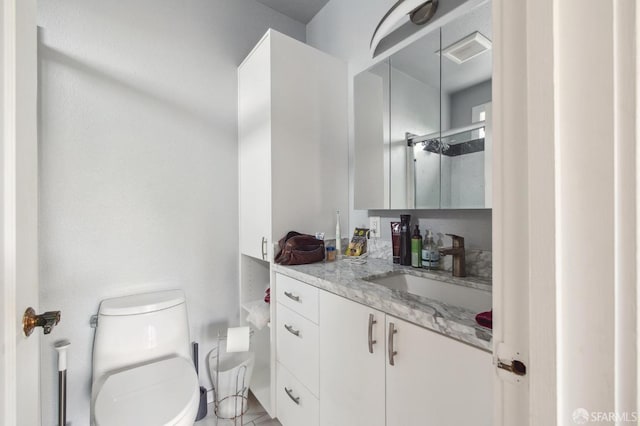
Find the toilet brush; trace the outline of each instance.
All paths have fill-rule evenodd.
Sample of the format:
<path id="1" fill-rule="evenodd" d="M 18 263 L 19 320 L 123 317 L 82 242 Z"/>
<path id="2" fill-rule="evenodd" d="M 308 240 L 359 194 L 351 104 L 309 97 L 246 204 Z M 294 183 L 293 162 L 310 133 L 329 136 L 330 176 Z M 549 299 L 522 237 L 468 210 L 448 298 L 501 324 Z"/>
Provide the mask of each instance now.
<path id="1" fill-rule="evenodd" d="M 207 415 L 207 390 L 202 386 L 200 386 L 200 398 L 198 411 L 196 421 L 200 420 Z M 199 372 L 198 343 L 194 341 L 193 346 L 193 356 L 196 373 L 199 381 Z"/>
<path id="2" fill-rule="evenodd" d="M 66 426 L 66 405 L 67 359 L 67 349 L 70 345 L 69 340 L 62 340 L 55 343 L 54 347 L 58 354 L 58 378 L 59 382 L 58 391 L 59 395 L 58 408 L 58 426 Z"/>

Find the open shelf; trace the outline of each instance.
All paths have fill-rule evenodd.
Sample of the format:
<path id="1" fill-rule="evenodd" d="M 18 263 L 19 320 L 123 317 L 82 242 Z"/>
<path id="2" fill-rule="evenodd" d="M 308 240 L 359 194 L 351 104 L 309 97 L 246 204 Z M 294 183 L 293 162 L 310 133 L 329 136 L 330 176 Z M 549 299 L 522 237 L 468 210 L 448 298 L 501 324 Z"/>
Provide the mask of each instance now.
<path id="1" fill-rule="evenodd" d="M 270 338 L 271 330 L 265 328 L 259 331 L 255 331 L 252 338 L 252 346 L 251 350 L 255 353 L 255 362 L 250 388 L 256 398 L 269 414 L 273 416 L 271 401 L 271 355 Z"/>
<path id="2" fill-rule="evenodd" d="M 249 313 L 254 307 L 263 305 L 267 306 L 265 307 L 270 310 L 270 305 L 265 302 L 263 302 L 265 301 L 261 299 L 259 300 L 254 300 L 246 302 L 241 304 L 241 308 L 246 312 Z M 270 319 L 267 323 L 267 327 L 269 328 L 271 327 L 271 323 Z"/>

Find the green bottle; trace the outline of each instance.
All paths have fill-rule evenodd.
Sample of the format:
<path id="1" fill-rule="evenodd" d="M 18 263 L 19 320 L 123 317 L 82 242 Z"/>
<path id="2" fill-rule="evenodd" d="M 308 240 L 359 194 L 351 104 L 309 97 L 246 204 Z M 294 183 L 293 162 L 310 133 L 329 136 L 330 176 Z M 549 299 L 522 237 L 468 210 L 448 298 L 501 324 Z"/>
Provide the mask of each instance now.
<path id="1" fill-rule="evenodd" d="M 422 239 L 418 225 L 416 225 L 412 235 L 411 242 L 411 266 L 418 268 L 422 267 L 421 250 L 422 252 Z"/>

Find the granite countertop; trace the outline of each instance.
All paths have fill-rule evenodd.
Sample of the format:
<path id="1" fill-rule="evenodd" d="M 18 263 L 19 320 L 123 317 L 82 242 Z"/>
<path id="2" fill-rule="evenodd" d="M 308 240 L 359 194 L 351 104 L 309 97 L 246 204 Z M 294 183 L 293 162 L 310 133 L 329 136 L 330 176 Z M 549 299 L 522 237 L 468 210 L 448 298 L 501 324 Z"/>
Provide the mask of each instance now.
<path id="1" fill-rule="evenodd" d="M 390 275 L 399 271 L 440 281 L 491 292 L 491 283 L 489 279 L 471 277 L 459 278 L 451 276 L 450 272 L 428 271 L 395 264 L 385 259 L 367 259 L 365 263 L 357 264 L 347 260 L 338 260 L 334 262 L 292 266 L 273 264 L 274 271 L 351 300 L 368 306 L 407 321 L 432 330 L 486 351 L 492 352 L 491 330 L 478 326 L 475 320 L 476 312 L 443 303 L 436 300 L 392 289 L 363 279 L 368 277 Z"/>

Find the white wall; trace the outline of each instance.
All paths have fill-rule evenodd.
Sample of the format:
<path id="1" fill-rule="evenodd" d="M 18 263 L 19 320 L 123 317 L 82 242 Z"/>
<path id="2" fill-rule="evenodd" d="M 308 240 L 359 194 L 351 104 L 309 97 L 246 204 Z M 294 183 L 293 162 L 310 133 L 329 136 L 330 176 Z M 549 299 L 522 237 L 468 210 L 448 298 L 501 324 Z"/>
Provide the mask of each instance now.
<path id="1" fill-rule="evenodd" d="M 460 127 L 472 124 L 472 108 L 491 101 L 492 97 L 492 81 L 489 80 L 450 94 L 445 97 L 449 98 L 450 111 L 450 128 Z"/>
<path id="2" fill-rule="evenodd" d="M 371 36 L 377 24 L 386 11 L 395 4 L 396 0 L 330 0 L 324 8 L 307 24 L 307 43 L 342 59 L 349 63 L 350 152 L 350 190 L 353 195 L 353 95 L 353 76 L 373 65 L 376 61 L 371 58 L 369 47 Z M 483 230 L 472 235 L 459 234 L 465 236 L 467 245 L 485 249 L 491 249 L 491 210 L 466 211 L 449 212 L 431 211 L 411 211 L 413 217 L 421 217 L 429 221 L 436 221 L 438 225 L 448 232 L 457 232 L 471 230 L 470 226 L 461 226 L 461 220 Z M 348 231 L 357 226 L 368 223 L 368 211 L 353 209 L 353 196 L 350 195 L 350 225 Z M 446 3 L 440 3 L 441 11 L 451 10 L 465 1 L 457 0 Z M 400 211 L 376 211 L 375 214 L 383 215 L 390 219 L 399 217 Z M 383 230 L 388 226 L 384 224 Z"/>
<path id="3" fill-rule="evenodd" d="M 74 425 L 89 425 L 92 335 L 89 320 L 103 298 L 159 289 L 180 288 L 186 292 L 192 340 L 200 341 L 201 365 L 214 340 L 217 327 L 238 322 L 238 228 L 236 67 L 269 27 L 304 40 L 304 26 L 252 0 L 191 0 L 182 2 L 149 0 L 122 2 L 114 0 L 38 1 L 38 24 L 41 28 L 40 63 L 40 254 L 41 310 L 61 309 L 62 323 L 42 344 L 43 425 L 56 423 L 56 375 L 53 342 L 61 338 L 70 338 L 68 418 Z M 205 368 L 200 377 L 210 387 Z"/>

